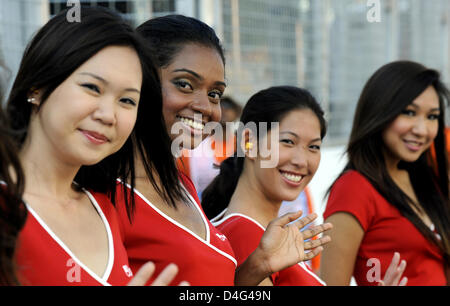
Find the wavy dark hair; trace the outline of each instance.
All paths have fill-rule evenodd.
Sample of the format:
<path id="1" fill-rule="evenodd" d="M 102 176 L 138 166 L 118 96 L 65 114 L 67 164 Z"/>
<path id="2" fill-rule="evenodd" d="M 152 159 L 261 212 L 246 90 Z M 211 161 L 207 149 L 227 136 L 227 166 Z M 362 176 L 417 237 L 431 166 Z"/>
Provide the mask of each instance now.
<path id="1" fill-rule="evenodd" d="M 136 123 L 130 137 L 119 151 L 107 157 L 96 165 L 90 166 L 82 166 L 75 179 L 80 187 L 108 194 L 115 204 L 116 178 L 129 182 L 132 188 L 135 184 L 135 169 L 134 160 L 135 154 L 140 154 L 149 178 L 161 197 L 171 202 L 183 195 L 178 182 L 178 172 L 170 151 L 170 139 L 166 131 L 162 116 L 162 94 L 157 70 L 153 63 L 150 51 L 143 40 L 124 19 L 117 14 L 107 9 L 99 7 L 81 7 L 81 22 L 69 23 L 66 18 L 67 10 L 62 11 L 41 28 L 28 45 L 23 56 L 17 76 L 13 85 L 7 106 L 7 112 L 12 124 L 13 130 L 19 132 L 18 140 L 21 145 L 27 134 L 32 107 L 31 103 L 26 102 L 31 91 L 38 89 L 42 92 L 41 106 L 54 90 L 81 65 L 105 47 L 112 46 L 129 46 L 137 52 L 141 63 L 143 78 Z M 127 196 L 127 190 L 124 186 L 127 213 L 131 220 L 135 205 L 133 196 Z M 157 178 L 161 185 L 156 184 Z M 130 192 L 133 194 L 133 187 Z"/>
<path id="2" fill-rule="evenodd" d="M 13 142 L 11 132 L 7 127 L 8 125 L 6 117 L 2 110 L 2 98 L 3 93 L 0 87 L 0 180 L 3 184 L 0 184 L 0 285 L 18 285 L 19 283 L 16 274 L 16 268 L 14 260 L 17 238 L 26 221 L 27 212 L 22 200 L 22 196 L 24 188 L 24 176 L 17 154 L 17 145 Z"/>
<path id="3" fill-rule="evenodd" d="M 444 254 L 445 261 L 449 264 L 450 254 L 450 213 L 448 167 L 445 134 L 445 110 L 450 100 L 449 91 L 440 80 L 440 75 L 437 71 L 429 69 L 418 63 L 407 61 L 397 61 L 385 65 L 375 72 L 367 82 L 360 96 L 354 117 L 350 138 L 346 152 L 349 160 L 339 177 L 349 170 L 356 170 L 368 179 L 378 192 L 390 203 L 394 206 L 430 241 L 438 246 Z M 385 146 L 382 139 L 382 133 L 399 114 L 429 86 L 433 86 L 439 97 L 440 115 L 438 119 L 438 132 L 433 144 L 436 150 L 436 172 L 430 164 L 430 149 L 426 150 L 417 161 L 411 162 L 400 161 L 399 167 L 408 171 L 412 185 L 421 206 L 435 225 L 437 231 L 443 240 L 438 240 L 432 230 L 420 219 L 411 206 L 421 209 L 395 183 L 388 173 L 385 162 L 383 152 Z M 333 183 L 328 192 L 332 190 Z"/>
<path id="4" fill-rule="evenodd" d="M 260 91 L 252 96 L 245 105 L 241 117 L 241 121 L 244 126 L 248 123 L 255 123 L 257 130 L 256 132 L 259 137 L 263 131 L 259 131 L 259 123 L 264 123 L 279 122 L 291 111 L 296 110 L 309 109 L 316 115 L 319 121 L 321 130 L 321 140 L 325 137 L 327 126 L 324 117 L 324 112 L 316 100 L 307 90 L 291 86 L 276 86 Z M 202 193 L 202 205 L 205 212 L 209 219 L 215 217 L 227 207 L 237 186 L 239 178 L 243 170 L 245 158 L 241 148 L 237 146 L 238 152 L 221 163 L 219 174 Z M 269 130 L 271 125 L 267 124 Z M 238 140 L 240 136 L 238 133 Z"/>
<path id="5" fill-rule="evenodd" d="M 170 64 L 174 58 L 181 50 L 186 45 L 192 43 L 215 49 L 219 54 L 225 67 L 225 62 L 224 51 L 219 39 L 213 29 L 203 22 L 194 18 L 176 14 L 173 14 L 150 19 L 139 26 L 136 29 L 139 34 L 145 38 L 151 51 L 157 66 L 162 68 Z"/>

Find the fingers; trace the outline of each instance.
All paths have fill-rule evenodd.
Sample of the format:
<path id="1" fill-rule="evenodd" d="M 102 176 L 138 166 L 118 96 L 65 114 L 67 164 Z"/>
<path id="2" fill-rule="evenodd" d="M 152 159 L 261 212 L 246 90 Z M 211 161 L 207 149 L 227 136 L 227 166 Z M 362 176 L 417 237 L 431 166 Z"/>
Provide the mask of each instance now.
<path id="1" fill-rule="evenodd" d="M 128 286 L 144 286 L 153 274 L 155 270 L 155 266 L 152 262 L 148 262 L 141 267 L 133 278 L 128 284 Z"/>
<path id="2" fill-rule="evenodd" d="M 318 255 L 323 251 L 323 247 L 321 246 L 318 247 L 309 252 L 305 253 L 304 260 L 305 261 L 306 261 L 310 260 Z"/>
<path id="3" fill-rule="evenodd" d="M 392 276 L 396 270 L 400 260 L 400 254 L 397 252 L 395 252 L 391 262 L 387 270 L 386 269 L 385 278 L 384 276 L 385 282 L 390 281 L 392 278 Z"/>
<path id="4" fill-rule="evenodd" d="M 308 250 L 317 248 L 322 246 L 331 241 L 331 238 L 328 236 L 323 236 L 321 238 L 304 242 L 304 250 Z"/>
<path id="5" fill-rule="evenodd" d="M 404 260 L 403 259 L 400 263 L 400 254 L 397 252 L 395 252 L 391 262 L 387 270 L 386 271 L 383 282 L 385 286 L 395 286 L 399 285 L 403 286 L 407 284 L 407 279 L 405 276 L 402 280 L 401 278 L 406 268 L 406 261 Z"/>
<path id="6" fill-rule="evenodd" d="M 331 223 L 327 223 L 316 226 L 315 226 L 302 232 L 303 236 L 305 240 L 309 239 L 319 234 L 332 228 L 333 227 Z"/>
<path id="7" fill-rule="evenodd" d="M 317 217 L 317 215 L 316 213 L 312 213 L 300 219 L 293 223 L 298 229 L 301 229 L 305 227 L 309 224 L 313 222 Z"/>
<path id="8" fill-rule="evenodd" d="M 175 264 L 171 263 L 161 272 L 151 285 L 152 286 L 168 286 L 172 281 L 174 279 L 178 272 L 178 268 Z"/>
<path id="9" fill-rule="evenodd" d="M 392 280 L 392 285 L 398 285 L 402 276 L 404 271 L 405 271 L 406 265 L 406 261 L 404 260 L 402 260 L 399 266 L 394 273 Z"/>
<path id="10" fill-rule="evenodd" d="M 299 218 L 303 213 L 300 209 L 299 211 L 292 213 L 288 213 L 282 216 L 275 219 L 270 222 L 268 227 L 271 225 L 280 226 L 282 227 L 293 221 L 294 221 Z"/>
<path id="11" fill-rule="evenodd" d="M 128 286 L 144 286 L 152 276 L 155 270 L 155 266 L 153 262 L 148 262 L 142 266 L 133 278 L 128 284 Z M 174 264 L 169 264 L 158 276 L 153 282 L 150 286 L 168 286 L 174 279 L 178 272 L 178 267 Z M 182 281 L 178 286 L 190 286 L 190 284 L 186 281 Z"/>
<path id="12" fill-rule="evenodd" d="M 181 283 L 177 286 L 190 286 L 190 283 L 186 281 L 184 281 L 180 282 Z"/>

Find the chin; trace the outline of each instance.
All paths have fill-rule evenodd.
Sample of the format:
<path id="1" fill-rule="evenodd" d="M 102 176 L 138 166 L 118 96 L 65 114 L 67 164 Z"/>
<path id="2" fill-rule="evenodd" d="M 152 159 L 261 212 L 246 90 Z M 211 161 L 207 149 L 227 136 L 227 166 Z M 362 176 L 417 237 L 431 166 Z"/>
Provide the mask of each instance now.
<path id="1" fill-rule="evenodd" d="M 404 155 L 402 159 L 405 162 L 409 163 L 413 163 L 417 161 L 423 153 L 423 151 L 421 154 L 409 155 Z"/>
<path id="2" fill-rule="evenodd" d="M 103 158 L 101 159 L 91 159 L 83 161 L 82 164 L 84 166 L 91 166 L 95 165 L 99 163 L 103 160 L 105 159 Z"/>
<path id="3" fill-rule="evenodd" d="M 287 194 L 284 196 L 282 201 L 284 201 L 291 202 L 296 200 L 299 196 L 301 192 L 298 192 L 294 194 Z"/>

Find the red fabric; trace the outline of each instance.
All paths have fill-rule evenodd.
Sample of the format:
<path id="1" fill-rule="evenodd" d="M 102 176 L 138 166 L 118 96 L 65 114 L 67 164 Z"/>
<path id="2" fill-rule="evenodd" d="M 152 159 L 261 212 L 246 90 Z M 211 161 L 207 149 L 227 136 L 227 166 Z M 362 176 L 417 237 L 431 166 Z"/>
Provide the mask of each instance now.
<path id="1" fill-rule="evenodd" d="M 192 183 L 186 176 L 181 174 L 182 183 L 193 198 L 194 203 L 200 211 L 208 227 L 209 237 L 206 241 L 199 237 L 164 214 L 138 194 L 135 195 L 136 205 L 136 211 L 132 224 L 128 220 L 124 205 L 122 188 L 119 183 L 117 190 L 118 195 L 117 204 L 120 219 L 122 223 L 124 243 L 128 253 L 131 269 L 135 272 L 146 262 L 151 261 L 155 263 L 156 270 L 151 281 L 170 263 L 174 263 L 179 267 L 179 272 L 171 285 L 177 285 L 182 281 L 187 281 L 192 285 L 233 285 L 236 266 L 233 251 L 226 237 L 215 228 L 209 221 L 200 206 L 198 197 Z"/>
<path id="2" fill-rule="evenodd" d="M 127 275 L 127 271 L 129 271 L 127 254 L 120 238 L 120 231 L 116 213 L 114 207 L 106 196 L 102 194 L 92 193 L 100 208 L 108 222 L 113 243 L 114 257 L 113 265 L 110 272 L 104 275 L 103 279 L 88 271 L 77 259 L 73 257 L 49 233 L 38 220 L 30 209 L 27 218 L 24 228 L 21 232 L 18 239 L 18 248 L 16 253 L 17 271 L 19 279 L 22 285 L 57 286 L 74 286 L 81 285 L 86 286 L 109 285 L 126 285 L 132 278 L 131 274 Z"/>
<path id="3" fill-rule="evenodd" d="M 334 185 L 331 191 L 325 212 L 323 216 L 325 220 L 333 214 L 339 212 L 349 213 L 357 219 L 365 233 L 357 255 L 354 271 L 354 276 L 358 285 L 376 285 L 375 281 L 370 283 L 366 274 L 372 275 L 374 265 L 373 260 L 368 263 L 369 259 L 378 259 L 380 264 L 381 278 L 383 278 L 395 252 L 399 252 L 402 259 L 406 260 L 407 266 L 403 275 L 408 278 L 408 285 L 446 285 L 446 280 L 443 255 L 435 245 L 427 240 L 411 222 L 401 214 L 399 210 L 385 200 L 376 190 L 365 177 L 355 171 L 349 171 L 339 178 Z"/>
<path id="4" fill-rule="evenodd" d="M 254 220 L 244 215 L 234 215 L 232 214 L 214 224 L 216 224 L 218 229 L 226 235 L 230 242 L 235 253 L 236 258 L 238 262 L 238 266 L 242 264 L 247 258 L 257 247 L 265 231 L 263 227 Z M 279 272 L 272 274 L 271 277 L 274 286 L 322 286 L 324 284 L 310 269 L 306 264 L 302 263 L 292 266 Z"/>

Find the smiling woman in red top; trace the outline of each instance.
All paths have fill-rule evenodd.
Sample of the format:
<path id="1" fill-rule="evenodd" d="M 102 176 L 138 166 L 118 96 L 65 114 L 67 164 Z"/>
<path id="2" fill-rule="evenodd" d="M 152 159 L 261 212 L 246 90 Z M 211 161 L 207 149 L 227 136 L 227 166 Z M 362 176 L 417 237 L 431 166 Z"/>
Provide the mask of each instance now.
<path id="1" fill-rule="evenodd" d="M 450 214 L 448 177 L 447 172 L 448 166 L 444 132 L 444 112 L 449 99 L 448 91 L 441 82 L 439 73 L 414 62 L 400 61 L 388 64 L 379 69 L 367 82 L 358 102 L 349 144 L 347 150 L 349 162 L 331 188 L 324 218 L 335 225 L 330 234 L 332 241 L 324 250 L 321 263 L 321 277 L 333 286 L 349 284 L 352 274 L 358 284 L 373 285 L 384 275 L 394 251 L 398 251 L 407 264 L 404 275 L 408 280 L 408 285 L 447 285 L 446 275 L 450 261 Z M 437 173 L 428 163 L 431 143 L 435 146 Z"/>
<path id="2" fill-rule="evenodd" d="M 239 265 L 255 250 L 267 226 L 278 214 L 282 201 L 294 200 L 313 178 L 320 161 L 320 148 L 326 132 L 326 125 L 321 108 L 309 92 L 296 87 L 280 86 L 260 91 L 251 97 L 243 109 L 241 120 L 243 124 L 255 124 L 257 128 L 253 131 L 247 128 L 238 130 L 238 144 L 245 142 L 245 151 L 239 145 L 236 155 L 222 162 L 220 173 L 205 190 L 202 196 L 202 204 L 206 206 L 227 209 L 213 221 L 230 241 Z M 264 285 L 314 285 L 325 285 L 303 262 L 301 262 L 271 275 L 259 284 Z M 328 230 L 332 224 L 325 224 L 303 232 L 306 238 L 311 238 L 315 229 Z M 261 150 L 267 141 L 267 148 L 272 155 L 263 157 Z M 268 167 L 265 162 L 276 156 L 276 166 Z M 265 131 L 259 127 L 266 122 L 270 130 Z M 271 123 L 279 123 L 279 128 L 271 128 Z M 325 236 L 318 241 L 327 242 L 329 238 Z M 316 243 L 307 241 L 306 245 Z M 276 143 L 271 140 L 280 139 Z"/>
<path id="3" fill-rule="evenodd" d="M 132 278 L 126 251 L 122 243 L 115 209 L 107 195 L 115 193 L 117 176 L 125 180 L 134 176 L 133 146 L 138 143 L 146 156 L 157 151 L 151 144 L 142 143 L 142 135 L 152 128 L 154 143 L 161 144 L 168 137 L 161 119 L 161 98 L 158 78 L 151 61 L 147 56 L 145 45 L 129 24 L 118 15 L 106 9 L 83 7 L 81 23 L 68 23 L 65 10 L 49 20 L 35 35 L 26 49 L 8 100 L 7 115 L 19 146 L 19 157 L 25 177 L 23 198 L 28 214 L 25 224 L 20 234 L 16 256 L 18 277 L 21 284 L 28 285 L 126 285 Z M 157 146 L 162 156 L 170 160 L 164 146 Z M 146 275 L 151 274 L 151 265 L 145 265 Z M 7 188 L 15 189 L 9 182 Z M 147 162 L 161 162 L 155 159 Z M 128 209 L 133 203 L 127 203 Z"/>

